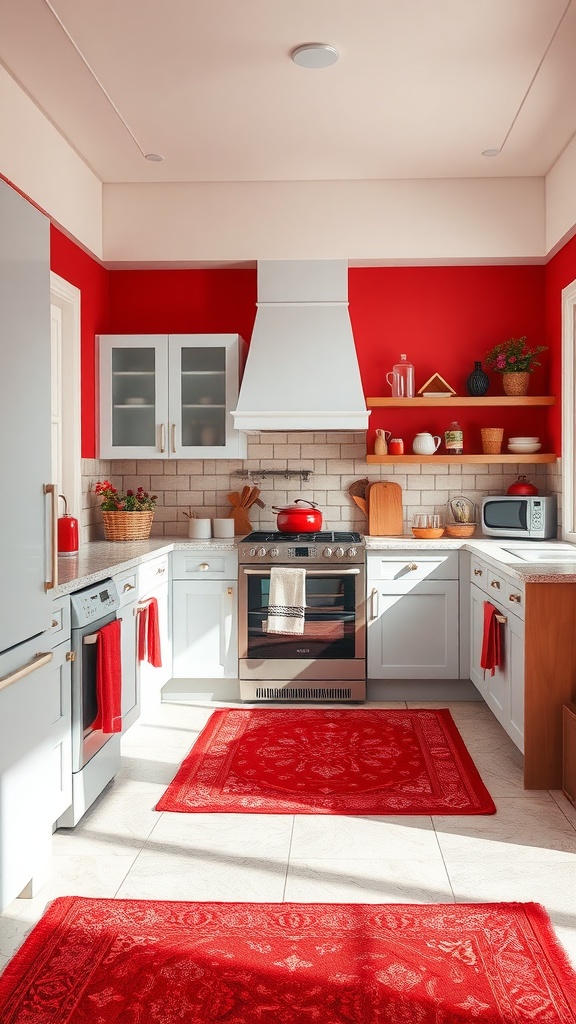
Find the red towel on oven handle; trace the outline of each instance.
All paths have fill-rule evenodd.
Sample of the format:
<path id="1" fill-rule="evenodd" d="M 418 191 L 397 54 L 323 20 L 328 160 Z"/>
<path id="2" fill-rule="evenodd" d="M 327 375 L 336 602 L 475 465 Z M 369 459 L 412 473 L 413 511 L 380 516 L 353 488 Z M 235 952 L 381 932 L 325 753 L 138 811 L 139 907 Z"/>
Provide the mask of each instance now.
<path id="1" fill-rule="evenodd" d="M 154 596 L 139 608 L 138 633 L 138 662 L 146 660 L 154 667 L 162 667 L 158 604 L 157 600 Z"/>
<path id="2" fill-rule="evenodd" d="M 98 711 L 92 727 L 101 730 L 105 733 L 118 733 L 122 731 L 122 716 L 121 712 L 122 696 L 121 643 L 121 619 L 116 619 L 101 628 L 98 632 L 96 659 L 96 690 Z"/>
<path id="3" fill-rule="evenodd" d="M 485 601 L 483 606 L 484 612 L 482 645 L 480 663 L 482 669 L 490 671 L 493 677 L 496 668 L 500 665 L 502 652 L 501 649 L 501 640 L 500 625 L 497 618 L 498 613 L 495 607 L 489 602 Z"/>

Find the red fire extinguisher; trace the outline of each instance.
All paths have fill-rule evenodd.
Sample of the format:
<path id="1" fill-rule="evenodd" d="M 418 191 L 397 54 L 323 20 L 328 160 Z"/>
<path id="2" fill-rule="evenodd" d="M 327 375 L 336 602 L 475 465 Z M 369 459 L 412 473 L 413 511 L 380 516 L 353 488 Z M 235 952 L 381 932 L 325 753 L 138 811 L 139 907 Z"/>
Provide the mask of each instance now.
<path id="1" fill-rule="evenodd" d="M 64 500 L 64 515 L 58 519 L 57 527 L 58 543 L 58 553 L 64 555 L 72 555 L 77 553 L 79 548 L 79 539 L 78 520 L 68 513 L 67 508 L 67 498 L 63 495 L 58 496 Z"/>

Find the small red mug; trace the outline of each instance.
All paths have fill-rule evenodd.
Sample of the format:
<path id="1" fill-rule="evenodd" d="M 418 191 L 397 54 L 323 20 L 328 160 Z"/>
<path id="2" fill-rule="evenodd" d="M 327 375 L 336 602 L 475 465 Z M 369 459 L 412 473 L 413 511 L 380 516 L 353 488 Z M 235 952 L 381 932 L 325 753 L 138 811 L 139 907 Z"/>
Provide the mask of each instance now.
<path id="1" fill-rule="evenodd" d="M 402 455 L 404 452 L 404 447 L 403 440 L 399 438 L 392 438 L 388 443 L 388 451 L 390 455 Z"/>

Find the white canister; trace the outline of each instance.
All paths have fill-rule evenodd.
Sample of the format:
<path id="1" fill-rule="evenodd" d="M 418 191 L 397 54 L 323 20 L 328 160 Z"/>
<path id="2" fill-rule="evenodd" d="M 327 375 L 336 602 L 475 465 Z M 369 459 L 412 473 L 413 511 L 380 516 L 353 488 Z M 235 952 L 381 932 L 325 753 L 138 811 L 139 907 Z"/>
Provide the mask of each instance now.
<path id="1" fill-rule="evenodd" d="M 193 517 L 189 519 L 188 535 L 191 539 L 205 539 L 210 538 L 212 534 L 211 527 L 211 520 L 208 518 L 199 518 Z"/>
<path id="2" fill-rule="evenodd" d="M 212 534 L 214 538 L 233 538 L 235 535 L 235 522 L 233 518 L 214 518 L 212 521 Z"/>
<path id="3" fill-rule="evenodd" d="M 422 432 L 417 434 L 413 441 L 412 446 L 413 453 L 419 455 L 433 455 L 437 450 L 441 442 L 441 438 L 438 436 L 434 436 L 426 432 Z"/>

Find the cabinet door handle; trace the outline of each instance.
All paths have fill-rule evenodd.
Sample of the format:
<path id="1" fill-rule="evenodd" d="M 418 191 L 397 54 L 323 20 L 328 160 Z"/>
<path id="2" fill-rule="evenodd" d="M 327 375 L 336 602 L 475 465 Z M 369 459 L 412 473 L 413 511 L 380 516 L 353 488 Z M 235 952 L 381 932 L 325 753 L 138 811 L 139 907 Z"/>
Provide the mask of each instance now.
<path id="1" fill-rule="evenodd" d="M 176 453 L 175 435 L 176 430 L 176 426 L 173 422 L 173 424 L 171 424 L 171 451 L 172 453 Z"/>
<path id="2" fill-rule="evenodd" d="M 499 614 L 496 614 L 495 618 L 498 623 L 502 624 L 506 624 L 507 622 L 507 617 L 503 615 Z"/>
<path id="3" fill-rule="evenodd" d="M 370 598 L 371 602 L 371 619 L 373 620 L 378 618 L 379 612 L 379 593 L 378 588 L 373 588 L 371 592 Z"/>
<path id="4" fill-rule="evenodd" d="M 160 426 L 160 453 L 165 453 L 165 425 L 163 422 Z"/>
<path id="5" fill-rule="evenodd" d="M 211 566 L 207 563 L 202 563 L 198 565 L 198 567 L 199 571 L 203 571 L 204 572 L 209 570 Z"/>
<path id="6" fill-rule="evenodd" d="M 51 498 L 50 547 L 51 569 L 52 579 L 45 581 L 44 588 L 46 592 L 55 588 L 58 584 L 58 536 L 57 513 L 57 496 L 58 486 L 52 483 L 43 485 L 44 494 L 50 494 Z"/>
<path id="7" fill-rule="evenodd" d="M 509 601 L 512 602 L 517 603 L 521 603 L 522 598 L 520 594 L 510 594 L 509 597 Z"/>
<path id="8" fill-rule="evenodd" d="M 52 619 L 51 625 L 53 629 L 54 628 L 56 627 L 60 624 L 58 619 Z"/>
<path id="9" fill-rule="evenodd" d="M 125 593 L 131 590 L 135 589 L 135 586 L 127 582 L 127 583 L 124 584 L 123 592 Z"/>
<path id="10" fill-rule="evenodd" d="M 156 573 L 157 574 L 161 575 L 165 573 L 166 569 L 166 567 L 164 566 L 157 568 Z"/>
<path id="11" fill-rule="evenodd" d="M 68 662 L 72 662 L 76 660 L 76 653 L 72 651 L 68 651 L 67 653 L 66 651 L 66 661 Z"/>
<path id="12" fill-rule="evenodd" d="M 10 674 L 0 678 L 0 690 L 4 689 L 49 663 L 53 658 L 52 652 L 42 652 L 36 654 L 30 662 L 21 668 Z"/>
<path id="13" fill-rule="evenodd" d="M 407 570 L 413 571 L 417 570 L 419 567 L 417 563 L 411 563 L 406 566 Z"/>
<path id="14" fill-rule="evenodd" d="M 228 587 L 227 590 L 228 597 L 229 596 L 233 596 L 234 592 L 234 590 L 232 587 Z"/>
<path id="15" fill-rule="evenodd" d="M 482 576 L 483 574 L 483 570 L 479 569 L 474 569 L 474 575 L 477 576 Z"/>
<path id="16" fill-rule="evenodd" d="M 500 582 L 497 580 L 492 580 L 490 586 L 496 589 L 500 589 L 501 587 Z"/>

